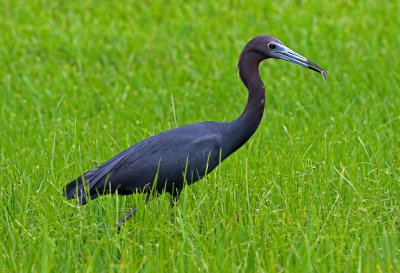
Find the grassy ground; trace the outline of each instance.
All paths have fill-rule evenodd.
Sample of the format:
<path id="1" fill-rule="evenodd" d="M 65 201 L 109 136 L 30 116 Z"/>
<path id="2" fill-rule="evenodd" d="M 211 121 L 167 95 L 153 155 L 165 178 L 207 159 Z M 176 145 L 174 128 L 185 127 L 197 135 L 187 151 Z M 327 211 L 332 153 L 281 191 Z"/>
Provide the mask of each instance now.
<path id="1" fill-rule="evenodd" d="M 400 117 L 400 50 L 400 5 L 398 1 L 201 1 L 191 4 L 186 1 L 174 1 L 174 5 L 161 1 L 41 1 L 14 1 L 2 0 L 0 7 L 0 272 L 7 272 L 100 272 L 280 272 L 382 272 L 399 271 Z M 204 120 L 231 121 L 244 110 L 247 94 L 237 75 L 236 67 L 239 54 L 247 41 L 258 34 L 273 35 L 298 52 L 319 64 L 328 71 L 328 85 L 315 73 L 290 63 L 274 60 L 261 65 L 261 73 L 267 88 L 267 102 L 263 121 L 252 139 L 204 180 L 184 190 L 178 205 L 173 210 L 166 195 L 154 200 L 144 209 L 140 196 L 119 197 L 107 196 L 80 208 L 62 197 L 62 185 L 140 140 L 167 129 Z M 139 212 L 118 235 L 114 226 L 115 221 L 135 204 L 139 204 Z M 67 221 L 75 209 L 75 217 Z"/>

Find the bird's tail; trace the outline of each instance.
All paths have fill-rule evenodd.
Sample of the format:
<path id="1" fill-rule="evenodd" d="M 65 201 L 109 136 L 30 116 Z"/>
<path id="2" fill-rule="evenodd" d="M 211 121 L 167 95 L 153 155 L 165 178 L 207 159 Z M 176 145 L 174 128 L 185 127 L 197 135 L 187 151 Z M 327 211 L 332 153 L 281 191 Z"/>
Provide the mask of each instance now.
<path id="1" fill-rule="evenodd" d="M 91 192 L 90 187 L 91 189 L 91 187 L 87 179 L 88 179 L 88 172 L 83 175 L 78 177 L 74 180 L 68 183 L 65 188 L 63 194 L 68 200 L 73 199 L 77 199 L 80 204 L 84 205 L 90 200 L 96 199 L 98 196 L 98 192 Z"/>
<path id="2" fill-rule="evenodd" d="M 78 177 L 66 185 L 63 192 L 67 199 L 78 199 L 79 203 L 83 205 L 87 203 L 90 200 L 96 199 L 100 195 L 112 193 L 116 190 L 110 186 L 108 179 L 111 174 L 112 170 L 128 155 L 130 150 L 128 149 L 93 169 L 88 171 L 81 176 Z M 107 188 L 107 186 L 111 188 Z"/>

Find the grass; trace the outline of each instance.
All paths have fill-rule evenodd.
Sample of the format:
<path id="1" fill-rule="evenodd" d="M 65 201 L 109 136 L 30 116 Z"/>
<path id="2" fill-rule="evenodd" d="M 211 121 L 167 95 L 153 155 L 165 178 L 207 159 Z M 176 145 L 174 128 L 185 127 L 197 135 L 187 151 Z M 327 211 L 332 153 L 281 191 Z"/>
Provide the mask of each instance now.
<path id="1" fill-rule="evenodd" d="M 11 272 L 275 272 L 399 272 L 400 110 L 399 43 L 400 5 L 398 1 L 199 1 L 195 3 L 176 1 L 172 4 L 162 1 L 13 1 L 3 0 L 0 4 L 0 250 L 0 272 Z M 294 50 L 316 62 L 328 71 L 328 85 L 317 74 L 290 63 L 273 60 L 259 67 L 268 92 L 264 119 L 252 139 L 205 179 L 185 189 L 177 206 L 172 209 L 166 195 L 152 201 L 145 209 L 139 196 L 119 197 L 106 195 L 82 208 L 62 197 L 62 187 L 73 178 L 142 139 L 174 127 L 205 120 L 231 121 L 244 110 L 247 93 L 237 75 L 236 65 L 240 52 L 248 40 L 259 34 L 274 35 Z M 140 205 L 138 214 L 117 234 L 114 222 L 136 204 Z M 75 216 L 68 220 L 75 209 Z"/>

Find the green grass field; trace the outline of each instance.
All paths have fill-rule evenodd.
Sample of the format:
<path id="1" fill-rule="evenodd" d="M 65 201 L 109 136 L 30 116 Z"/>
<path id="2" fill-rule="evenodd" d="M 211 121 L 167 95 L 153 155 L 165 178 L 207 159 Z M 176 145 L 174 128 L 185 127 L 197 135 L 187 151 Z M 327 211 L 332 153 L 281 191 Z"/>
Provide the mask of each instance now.
<path id="1" fill-rule="evenodd" d="M 201 1 L 191 4 L 186 1 L 176 1 L 171 4 L 161 1 L 19 1 L 3 0 L 0 7 L 0 272 L 318 272 L 400 272 L 400 198 L 400 50 L 400 1 Z M 231 121 L 240 115 L 246 103 L 247 93 L 237 74 L 238 56 L 248 40 L 259 34 L 274 35 L 289 47 L 328 70 L 328 85 L 318 74 L 291 63 L 275 60 L 267 61 L 260 66 L 261 75 L 267 88 L 265 114 L 258 130 L 248 143 L 228 159 L 205 179 L 185 189 L 176 207 L 171 208 L 166 194 L 143 207 L 140 196 L 105 196 L 83 207 L 62 198 L 62 187 L 71 180 L 140 140 L 170 128 L 206 120 Z M 118 235 L 113 223 L 137 203 L 139 212 Z"/>

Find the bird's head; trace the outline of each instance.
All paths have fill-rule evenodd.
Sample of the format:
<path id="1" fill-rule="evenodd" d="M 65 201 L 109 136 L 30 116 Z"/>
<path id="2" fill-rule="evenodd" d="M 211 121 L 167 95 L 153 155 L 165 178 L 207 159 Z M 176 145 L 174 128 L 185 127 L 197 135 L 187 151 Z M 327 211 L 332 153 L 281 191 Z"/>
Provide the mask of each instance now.
<path id="1" fill-rule="evenodd" d="M 270 36 L 264 35 L 260 35 L 251 40 L 246 46 L 244 51 L 251 51 L 255 52 L 260 55 L 260 60 L 271 58 L 280 59 L 288 61 L 305 67 L 315 71 L 321 74 L 326 82 L 327 73 L 325 70 L 313 62 L 304 57 L 285 46 L 282 42 L 275 38 Z"/>

